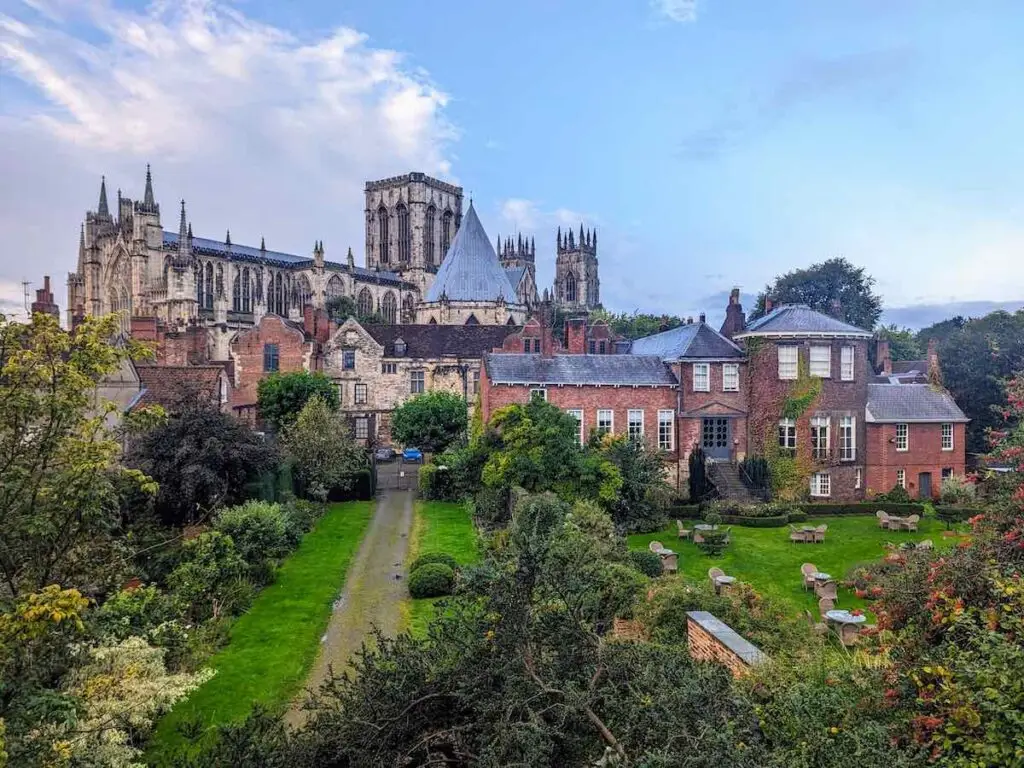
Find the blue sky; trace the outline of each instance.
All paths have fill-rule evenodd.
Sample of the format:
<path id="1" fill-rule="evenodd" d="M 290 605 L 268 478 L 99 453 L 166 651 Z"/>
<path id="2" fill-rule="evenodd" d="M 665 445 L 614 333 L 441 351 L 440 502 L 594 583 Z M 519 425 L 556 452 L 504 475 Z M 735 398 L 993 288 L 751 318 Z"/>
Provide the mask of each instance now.
<path id="1" fill-rule="evenodd" d="M 21 246 L 0 256 L 0 280 L 40 279 L 28 262 L 62 275 L 74 265 L 78 221 L 93 202 L 100 172 L 138 196 L 145 163 L 151 161 L 165 209 L 185 196 L 197 233 L 257 241 L 261 233 L 274 248 L 302 251 L 320 238 L 339 260 L 349 244 L 362 254 L 361 180 L 418 169 L 455 179 L 472 194 L 489 233 L 537 235 L 540 284 L 551 282 L 555 226 L 583 220 L 600 228 L 603 299 L 611 309 L 720 314 L 723 293 L 735 284 L 753 294 L 777 273 L 840 254 L 869 269 L 889 307 L 919 306 L 940 314 L 960 302 L 1024 300 L 1024 130 L 1024 6 L 1013 2 L 969 3 L 935 0 L 752 3 L 738 0 L 474 3 L 187 2 L 165 6 L 98 0 L 0 0 L 0 157 L 15 181 L 1 197 L 0 224 Z"/>

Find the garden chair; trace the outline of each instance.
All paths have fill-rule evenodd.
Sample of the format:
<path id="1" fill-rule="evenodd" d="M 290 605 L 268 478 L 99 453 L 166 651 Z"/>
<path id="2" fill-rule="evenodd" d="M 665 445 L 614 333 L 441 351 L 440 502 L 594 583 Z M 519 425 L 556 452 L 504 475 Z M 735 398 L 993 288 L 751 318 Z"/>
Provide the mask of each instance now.
<path id="1" fill-rule="evenodd" d="M 652 541 L 649 545 L 650 551 L 656 554 L 660 554 L 660 552 L 664 549 L 664 545 L 659 541 Z"/>
<path id="2" fill-rule="evenodd" d="M 822 618 L 825 618 L 827 613 L 835 607 L 835 604 L 833 600 L 825 597 L 819 599 L 818 603 L 819 613 Z"/>
<path id="3" fill-rule="evenodd" d="M 821 637 L 828 633 L 828 626 L 824 622 L 816 621 L 810 611 L 805 610 L 804 613 L 810 629 L 813 635 Z"/>
<path id="4" fill-rule="evenodd" d="M 678 571 L 678 555 L 674 553 L 670 554 L 665 554 L 661 555 L 662 574 L 676 574 Z"/>
<path id="5" fill-rule="evenodd" d="M 918 530 L 918 523 L 920 519 L 920 515 L 914 514 L 905 519 L 905 525 L 907 530 L 915 532 Z"/>
<path id="6" fill-rule="evenodd" d="M 684 523 L 680 520 L 677 519 L 676 522 L 677 526 L 678 538 L 686 540 L 690 539 L 692 534 L 692 530 L 685 528 Z"/>
<path id="7" fill-rule="evenodd" d="M 731 543 L 731 532 L 732 526 L 729 526 L 724 529 L 724 543 L 727 544 Z"/>
<path id="8" fill-rule="evenodd" d="M 791 524 L 789 525 L 790 531 L 789 538 L 791 542 L 802 543 L 806 542 L 806 537 L 804 532 L 798 530 Z"/>
<path id="9" fill-rule="evenodd" d="M 726 574 L 719 567 L 713 567 L 708 570 L 708 576 L 712 584 L 714 590 L 716 594 L 720 594 L 720 585 L 718 579 Z"/>
<path id="10" fill-rule="evenodd" d="M 820 584 L 815 584 L 815 594 L 820 598 L 828 598 L 834 603 L 838 602 L 837 585 L 835 581 L 830 580 Z"/>
<path id="11" fill-rule="evenodd" d="M 841 624 L 837 629 L 840 641 L 845 647 L 850 647 L 856 645 L 859 641 L 859 631 L 855 624 Z"/>
<path id="12" fill-rule="evenodd" d="M 931 539 L 926 539 L 916 544 L 916 549 L 921 550 L 930 550 L 934 548 L 933 543 Z"/>
<path id="13" fill-rule="evenodd" d="M 880 528 L 885 529 L 889 528 L 889 514 L 882 510 L 876 511 L 876 516 L 878 519 L 878 524 Z"/>
<path id="14" fill-rule="evenodd" d="M 825 534 L 827 531 L 828 525 L 820 525 L 814 530 L 813 535 L 813 543 L 823 543 L 825 539 Z"/>
<path id="15" fill-rule="evenodd" d="M 817 582 L 815 575 L 818 571 L 817 567 L 811 563 L 804 563 L 801 567 L 801 572 L 803 579 L 803 584 L 805 591 L 809 588 L 813 588 Z"/>

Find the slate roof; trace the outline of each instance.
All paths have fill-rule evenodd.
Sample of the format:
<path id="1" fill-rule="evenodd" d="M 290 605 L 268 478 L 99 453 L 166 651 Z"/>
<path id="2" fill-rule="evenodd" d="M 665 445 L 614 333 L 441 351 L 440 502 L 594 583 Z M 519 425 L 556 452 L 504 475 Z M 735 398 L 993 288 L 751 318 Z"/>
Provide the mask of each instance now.
<path id="1" fill-rule="evenodd" d="M 468 210 L 453 240 L 432 284 L 425 297 L 425 302 L 436 302 L 445 297 L 454 301 L 493 301 L 499 297 L 510 303 L 516 303 L 516 291 L 499 261 L 493 246 L 482 225 L 471 202 Z"/>
<path id="2" fill-rule="evenodd" d="M 597 355 L 563 354 L 546 357 L 536 354 L 494 353 L 484 356 L 489 379 L 496 384 L 600 385 L 611 386 L 676 386 L 678 382 L 669 368 L 656 355 Z"/>
<path id="3" fill-rule="evenodd" d="M 174 366 L 152 365 L 138 365 L 137 369 L 142 390 L 141 395 L 132 406 L 132 408 L 159 405 L 171 409 L 177 404 L 182 394 L 190 391 L 190 387 L 198 388 L 197 394 L 209 397 L 212 402 L 219 402 L 218 382 L 224 369 L 221 365 Z"/>
<path id="4" fill-rule="evenodd" d="M 969 421 L 948 392 L 925 384 L 869 384 L 866 411 L 866 421 L 870 423 L 939 422 L 947 423 Z"/>
<path id="5" fill-rule="evenodd" d="M 395 357 L 394 342 L 400 338 L 406 343 L 406 352 L 402 357 L 420 359 L 432 359 L 444 357 L 478 359 L 495 348 L 500 348 L 508 336 L 521 330 L 519 326 L 497 325 L 431 325 L 427 324 L 383 325 L 366 324 L 364 328 L 384 349 L 384 357 Z"/>
<path id="6" fill-rule="evenodd" d="M 296 269 L 309 268 L 314 264 L 310 257 L 269 250 L 232 243 L 229 249 L 226 242 L 198 237 L 192 237 L 193 251 L 199 254 L 253 263 Z M 374 270 L 356 266 L 350 268 L 347 264 L 325 261 L 325 268 L 329 271 L 348 272 L 365 281 L 393 285 L 406 285 L 401 277 L 394 272 Z M 178 233 L 163 230 L 163 244 L 165 248 L 176 249 L 179 237 Z"/>
<path id="7" fill-rule="evenodd" d="M 526 266 L 512 266 L 510 267 L 504 267 L 505 272 L 508 279 L 513 288 L 518 289 L 521 282 L 526 271 Z"/>
<path id="8" fill-rule="evenodd" d="M 704 322 L 683 325 L 660 333 L 634 340 L 630 347 L 631 354 L 646 355 L 656 355 L 666 362 L 693 358 L 712 359 L 732 358 L 741 359 L 745 356 L 743 350 Z"/>
<path id="9" fill-rule="evenodd" d="M 802 335 L 827 336 L 833 335 L 837 336 L 871 338 L 872 333 L 836 319 L 815 310 L 804 304 L 790 304 L 777 307 L 767 314 L 748 323 L 743 330 L 733 338 L 740 339 L 750 336 L 773 335 L 797 336 Z"/>
<path id="10" fill-rule="evenodd" d="M 928 384 L 928 360 L 912 360 L 910 361 L 892 361 L 892 374 L 879 373 L 875 375 L 874 380 L 877 383 L 908 384 L 917 383 Z"/>

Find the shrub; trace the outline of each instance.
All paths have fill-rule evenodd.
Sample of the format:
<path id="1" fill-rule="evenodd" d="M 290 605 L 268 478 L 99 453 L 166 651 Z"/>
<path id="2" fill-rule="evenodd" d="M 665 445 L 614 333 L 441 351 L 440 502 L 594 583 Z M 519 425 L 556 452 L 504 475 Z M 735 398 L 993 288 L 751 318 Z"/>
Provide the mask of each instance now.
<path id="1" fill-rule="evenodd" d="M 302 535 L 310 531 L 323 513 L 322 505 L 302 499 L 291 499 L 282 506 L 282 510 L 285 520 L 286 528 L 293 547 L 297 545 Z"/>
<path id="2" fill-rule="evenodd" d="M 963 475 L 952 475 L 943 479 L 941 484 L 940 499 L 943 504 L 966 506 L 973 504 L 976 500 L 977 490 L 976 485 Z"/>
<path id="3" fill-rule="evenodd" d="M 409 593 L 414 598 L 424 598 L 437 597 L 452 594 L 455 580 L 455 572 L 451 567 L 442 563 L 436 562 L 426 564 L 413 571 L 409 579 Z"/>
<path id="4" fill-rule="evenodd" d="M 170 599 L 154 585 L 129 590 L 123 590 L 113 595 L 96 611 L 95 618 L 98 631 L 107 638 L 119 641 L 134 635 L 144 636 L 160 625 L 177 617 Z"/>
<path id="5" fill-rule="evenodd" d="M 450 467 L 443 463 L 429 463 L 419 467 L 419 488 L 421 497 L 428 500 L 451 501 L 458 501 L 461 495 L 457 489 L 454 473 Z"/>
<path id="6" fill-rule="evenodd" d="M 636 570 L 652 578 L 656 578 L 662 574 L 662 566 L 660 556 L 649 550 L 641 550 L 639 551 L 631 551 L 628 555 L 630 563 Z"/>
<path id="7" fill-rule="evenodd" d="M 254 572 L 266 561 L 279 559 L 288 554 L 297 542 L 289 530 L 288 521 L 280 505 L 261 501 L 249 501 L 244 504 L 223 510 L 217 516 L 214 522 L 214 529 L 230 536 L 238 553 Z"/>
<path id="8" fill-rule="evenodd" d="M 753 528 L 760 528 L 783 527 L 789 522 L 789 516 L 786 514 L 769 517 L 743 517 L 723 516 L 722 522 L 729 525 L 735 525 Z"/>
<path id="9" fill-rule="evenodd" d="M 700 532 L 703 540 L 697 545 L 704 553 L 710 557 L 716 557 L 720 556 L 727 546 L 727 542 L 728 532 L 721 530 L 716 531 L 706 531 Z"/>
<path id="10" fill-rule="evenodd" d="M 907 504 L 911 503 L 911 498 L 906 488 L 896 485 L 891 490 L 886 493 L 879 494 L 874 497 L 874 500 L 882 502 L 890 502 L 894 503 Z"/>
<path id="11" fill-rule="evenodd" d="M 421 555 L 410 565 L 410 573 L 418 570 L 421 566 L 433 563 L 438 563 L 446 565 L 454 571 L 459 569 L 459 564 L 455 558 L 447 552 L 428 552 Z"/>
<path id="12" fill-rule="evenodd" d="M 789 512 L 787 516 L 788 522 L 792 523 L 801 522 L 805 522 L 808 518 L 808 514 L 802 510 L 796 509 Z"/>
<path id="13" fill-rule="evenodd" d="M 722 523 L 722 515 L 712 509 L 704 514 L 704 520 L 710 525 L 718 525 Z"/>
<path id="14" fill-rule="evenodd" d="M 185 543 L 182 552 L 183 560 L 168 577 L 168 585 L 177 604 L 194 619 L 200 621 L 213 616 L 234 613 L 244 609 L 252 599 L 253 589 L 245 578 L 248 571 L 247 564 L 239 555 L 230 536 L 218 531 L 209 531 Z"/>

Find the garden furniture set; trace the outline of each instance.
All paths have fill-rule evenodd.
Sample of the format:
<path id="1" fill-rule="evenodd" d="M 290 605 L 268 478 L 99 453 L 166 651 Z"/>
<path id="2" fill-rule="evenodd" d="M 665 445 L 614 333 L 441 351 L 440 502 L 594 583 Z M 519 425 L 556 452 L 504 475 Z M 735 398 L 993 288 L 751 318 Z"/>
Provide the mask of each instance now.
<path id="1" fill-rule="evenodd" d="M 895 531 L 907 531 L 916 532 L 918 529 L 918 524 L 920 520 L 920 516 L 916 514 L 911 515 L 907 517 L 892 516 L 882 510 L 875 512 L 880 528 Z"/>
<path id="2" fill-rule="evenodd" d="M 789 524 L 790 531 L 789 538 L 791 542 L 798 543 L 823 543 L 828 527 L 827 525 L 813 526 L 803 526 L 799 528 Z"/>
<path id="3" fill-rule="evenodd" d="M 650 551 L 658 555 L 661 559 L 662 572 L 666 574 L 673 574 L 678 572 L 678 555 L 675 551 L 665 548 L 661 542 L 657 541 L 652 541 L 649 545 Z"/>

